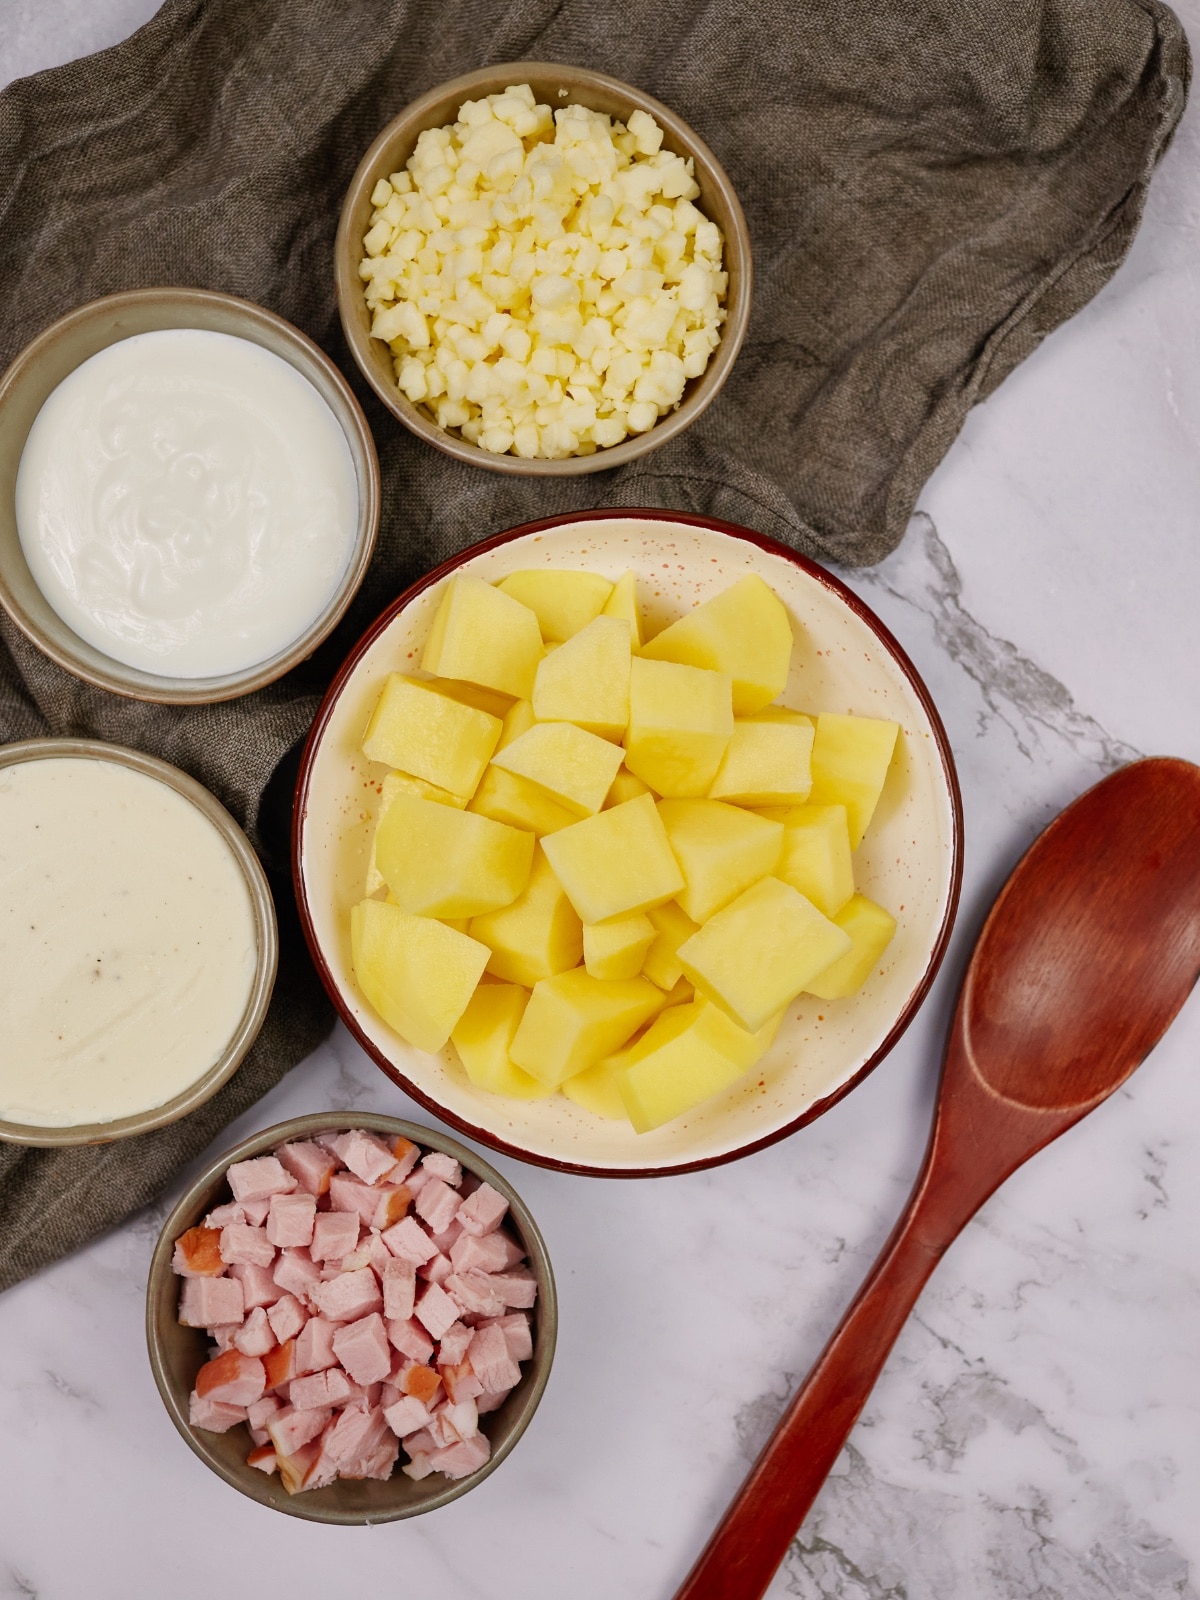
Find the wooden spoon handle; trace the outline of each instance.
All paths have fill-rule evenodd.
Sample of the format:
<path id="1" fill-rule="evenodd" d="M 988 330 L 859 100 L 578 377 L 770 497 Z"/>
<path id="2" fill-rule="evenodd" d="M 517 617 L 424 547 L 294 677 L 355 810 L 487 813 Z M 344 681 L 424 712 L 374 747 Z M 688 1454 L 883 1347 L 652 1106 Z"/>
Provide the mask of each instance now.
<path id="1" fill-rule="evenodd" d="M 676 1600 L 756 1600 L 765 1590 L 817 1495 L 863 1407 L 896 1338 L 944 1250 L 975 1208 L 971 1203 L 956 1219 L 947 1215 L 943 1204 L 925 1206 L 929 1188 L 920 1181 L 909 1206 L 817 1363 L 787 1409 L 699 1559 L 677 1593 Z"/>

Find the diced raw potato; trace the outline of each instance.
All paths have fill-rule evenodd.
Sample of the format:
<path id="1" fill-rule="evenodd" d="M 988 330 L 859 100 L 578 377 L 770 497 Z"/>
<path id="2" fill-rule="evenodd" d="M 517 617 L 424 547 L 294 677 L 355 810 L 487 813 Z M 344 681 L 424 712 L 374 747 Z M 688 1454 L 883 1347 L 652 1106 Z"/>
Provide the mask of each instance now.
<path id="1" fill-rule="evenodd" d="M 462 704 L 474 707 L 502 720 L 515 701 L 511 695 L 477 684 L 446 678 L 430 678 L 427 685 L 436 692 Z"/>
<path id="2" fill-rule="evenodd" d="M 590 572 L 556 569 L 519 571 L 506 576 L 497 587 L 535 612 L 544 640 L 567 641 L 599 615 L 614 587 L 609 580 Z"/>
<path id="3" fill-rule="evenodd" d="M 811 719 L 796 712 L 775 717 L 766 712 L 757 718 L 735 720 L 734 732 L 709 793 L 711 797 L 750 806 L 801 804 L 807 799 L 812 785 L 811 754 L 815 730 Z"/>
<path id="4" fill-rule="evenodd" d="M 443 1047 L 467 1005 L 488 961 L 488 947 L 429 918 L 410 915 L 379 900 L 365 900 L 351 910 L 352 962 L 361 992 L 384 1020 L 416 1048 L 434 1053 Z"/>
<path id="5" fill-rule="evenodd" d="M 656 930 L 657 937 L 644 959 L 642 973 L 671 995 L 683 979 L 683 970 L 677 955 L 679 947 L 698 930 L 698 925 L 682 909 L 675 900 L 647 910 L 646 914 Z"/>
<path id="6" fill-rule="evenodd" d="M 786 1008 L 782 1009 L 773 1016 L 758 1030 L 752 1033 L 740 1027 L 720 1006 L 704 1002 L 709 1008 L 704 1020 L 705 1033 L 722 1052 L 735 1062 L 743 1062 L 747 1070 L 758 1062 L 775 1039 L 785 1016 Z"/>
<path id="7" fill-rule="evenodd" d="M 535 850 L 526 890 L 509 906 L 473 919 L 469 930 L 472 937 L 487 945 L 491 952 L 487 969 L 493 976 L 530 987 L 536 982 L 577 966 L 582 957 L 583 941 L 582 924 L 539 845 Z"/>
<path id="8" fill-rule="evenodd" d="M 549 656 L 538 666 L 533 692 L 533 710 L 538 721 L 569 721 L 602 738 L 620 741 L 628 723 L 631 649 L 629 625 L 617 618 L 599 616 Z"/>
<path id="9" fill-rule="evenodd" d="M 543 1098 L 553 1091 L 511 1062 L 509 1049 L 528 1000 L 528 991 L 520 986 L 504 983 L 480 983 L 450 1036 L 471 1082 L 485 1091 L 521 1099 Z"/>
<path id="10" fill-rule="evenodd" d="M 634 774 L 622 767 L 617 774 L 606 798 L 604 808 L 608 809 L 643 794 L 651 793 L 648 786 Z"/>
<path id="11" fill-rule="evenodd" d="M 510 596 L 472 574 L 458 574 L 447 583 L 422 656 L 423 669 L 446 678 L 464 680 L 528 700 L 537 668 L 543 653 L 541 634 L 535 614 Z"/>
<path id="12" fill-rule="evenodd" d="M 729 1034 L 737 1026 L 719 1015 L 719 1009 L 703 999 L 664 1010 L 634 1044 L 607 1060 L 630 1120 L 637 1132 L 647 1133 L 722 1092 L 743 1076 L 768 1046 L 778 1019 L 771 1019 L 758 1036 L 738 1030 L 739 1040 Z"/>
<path id="13" fill-rule="evenodd" d="M 535 725 L 537 720 L 530 698 L 523 698 L 515 701 L 505 714 L 500 738 L 497 745 L 497 750 L 502 750 Z"/>
<path id="14" fill-rule="evenodd" d="M 635 656 L 631 663 L 629 727 L 626 736 L 625 765 L 659 795 L 685 797 L 706 795 L 715 777 L 734 727 L 729 674 Z"/>
<path id="15" fill-rule="evenodd" d="M 608 1061 L 603 1061 L 565 1080 L 560 1087 L 562 1093 L 585 1110 L 605 1118 L 624 1122 L 628 1120 L 626 1110 L 618 1088 L 614 1074 Z"/>
<path id="16" fill-rule="evenodd" d="M 463 809 L 466 803 L 463 798 L 422 780 L 402 773 L 389 773 L 383 780 L 371 846 L 367 873 L 366 894 L 371 896 L 384 886 L 384 879 L 378 869 L 376 857 L 376 837 L 380 823 L 397 795 L 401 793 L 415 794 L 434 802 L 448 805 L 456 809 Z"/>
<path id="17" fill-rule="evenodd" d="M 673 898 L 683 889 L 685 880 L 671 848 L 652 796 L 647 793 L 544 839 L 543 848 L 557 877 L 584 923 L 596 923 L 631 912 L 643 911 Z"/>
<path id="18" fill-rule="evenodd" d="M 681 909 L 696 923 L 702 923 L 756 881 L 773 872 L 782 846 L 783 824 L 717 800 L 661 800 L 657 806 L 673 852 L 685 875 L 685 888 L 676 898 Z"/>
<path id="19" fill-rule="evenodd" d="M 750 574 L 672 624 L 642 648 L 649 659 L 675 662 L 729 673 L 733 680 L 733 709 L 739 716 L 748 716 L 768 705 L 786 687 L 793 639 L 791 628 L 783 603 L 760 577 Z"/>
<path id="20" fill-rule="evenodd" d="M 852 850 L 861 843 L 878 801 L 895 748 L 899 727 L 894 722 L 849 715 L 822 713 L 818 715 L 812 758 L 813 785 L 809 798 L 811 804 L 840 804 L 845 805 Z"/>
<path id="21" fill-rule="evenodd" d="M 500 719 L 438 692 L 426 683 L 391 673 L 368 724 L 362 747 L 369 759 L 378 761 L 468 800 L 473 793 L 501 735 Z"/>
<path id="22" fill-rule="evenodd" d="M 599 811 L 621 763 L 621 747 L 567 722 L 539 722 L 495 755 L 494 765 L 537 784 L 555 800 L 578 816 L 589 817 Z"/>
<path id="23" fill-rule="evenodd" d="M 514 1062 L 552 1088 L 616 1051 L 645 1022 L 663 1007 L 663 995 L 654 985 L 641 978 L 616 983 L 598 980 L 579 967 L 536 983 L 509 1052 Z"/>
<path id="24" fill-rule="evenodd" d="M 634 571 L 627 571 L 616 583 L 603 608 L 602 615 L 620 618 L 628 622 L 631 632 L 631 646 L 636 650 L 640 648 L 644 636 L 641 619 L 636 600 L 636 581 Z"/>
<path id="25" fill-rule="evenodd" d="M 532 834 L 469 812 L 461 812 L 414 795 L 400 793 L 394 800 L 377 832 L 377 864 L 399 908 L 413 914 L 451 918 L 474 916 L 512 904 L 528 883 L 535 841 Z"/>
<path id="26" fill-rule="evenodd" d="M 795 889 L 770 876 L 759 881 L 711 918 L 679 950 L 680 964 L 700 994 L 723 1006 L 742 1027 L 754 1033 L 787 1004 L 820 972 L 851 948 L 850 936 L 828 919 Z"/>
<path id="27" fill-rule="evenodd" d="M 646 953 L 656 937 L 656 930 L 645 913 L 635 912 L 618 917 L 604 923 L 584 926 L 583 935 L 584 962 L 587 971 L 593 977 L 606 980 L 621 980 L 634 978 L 640 973 Z"/>
<path id="28" fill-rule="evenodd" d="M 887 911 L 861 894 L 854 894 L 833 920 L 851 937 L 851 949 L 805 985 L 806 992 L 825 1000 L 845 998 L 857 992 L 871 974 L 894 934 L 897 921 Z"/>
<path id="29" fill-rule="evenodd" d="M 569 810 L 551 797 L 535 783 L 490 763 L 486 770 L 468 806 L 470 811 L 507 825 L 523 829 L 540 837 L 576 823 L 579 819 L 577 812 Z"/>
<path id="30" fill-rule="evenodd" d="M 834 918 L 854 892 L 853 870 L 845 807 L 840 805 L 810 805 L 770 809 L 760 813 L 783 823 L 783 847 L 773 875 L 790 884 L 809 899 L 827 917 Z"/>

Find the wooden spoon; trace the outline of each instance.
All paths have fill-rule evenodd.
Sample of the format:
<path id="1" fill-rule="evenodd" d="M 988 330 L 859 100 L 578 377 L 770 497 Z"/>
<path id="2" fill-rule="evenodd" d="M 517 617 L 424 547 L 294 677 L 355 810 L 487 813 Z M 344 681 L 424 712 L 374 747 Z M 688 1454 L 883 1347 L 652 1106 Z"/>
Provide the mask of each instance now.
<path id="1" fill-rule="evenodd" d="M 1179 1010 L 1200 973 L 1200 766 L 1160 757 L 1135 763 L 1106 778 L 1060 814 L 1021 860 L 989 914 L 966 973 L 947 1047 L 930 1145 L 907 1207 L 867 1279 L 681 1588 L 675 1600 L 751 1600 L 762 1595 L 833 1465 L 917 1297 L 945 1250 L 980 1206 L 1016 1168 L 1116 1091 L 1151 1050 Z"/>

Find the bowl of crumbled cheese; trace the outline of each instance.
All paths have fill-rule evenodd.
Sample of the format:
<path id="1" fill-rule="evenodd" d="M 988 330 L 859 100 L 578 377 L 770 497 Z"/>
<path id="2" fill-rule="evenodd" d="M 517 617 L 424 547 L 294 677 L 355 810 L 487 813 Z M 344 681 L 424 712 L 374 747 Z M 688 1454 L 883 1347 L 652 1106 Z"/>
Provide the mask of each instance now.
<path id="1" fill-rule="evenodd" d="M 505 473 L 559 475 L 614 468 L 673 439 L 714 400 L 736 357 L 750 313 L 751 267 L 747 226 L 735 192 L 713 153 L 685 122 L 651 96 L 606 75 L 562 64 L 519 62 L 490 67 L 443 84 L 411 104 L 380 133 L 359 164 L 342 211 L 334 255 L 341 321 L 354 358 L 380 399 L 414 434 L 459 459 Z"/>

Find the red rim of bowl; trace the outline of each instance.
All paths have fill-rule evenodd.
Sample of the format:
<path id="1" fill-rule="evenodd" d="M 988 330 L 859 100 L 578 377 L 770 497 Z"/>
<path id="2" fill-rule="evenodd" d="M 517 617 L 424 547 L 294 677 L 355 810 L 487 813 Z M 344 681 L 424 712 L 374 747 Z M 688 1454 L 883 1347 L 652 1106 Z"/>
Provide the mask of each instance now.
<path id="1" fill-rule="evenodd" d="M 323 698 L 306 739 L 296 783 L 292 828 L 292 865 L 295 896 L 308 949 L 325 988 L 349 1032 L 381 1070 L 423 1108 L 463 1134 L 492 1149 L 528 1163 L 564 1173 L 618 1179 L 675 1176 L 723 1165 L 769 1147 L 817 1119 L 857 1087 L 892 1050 L 924 1001 L 946 953 L 960 897 L 963 848 L 963 816 L 961 792 L 947 734 L 929 692 L 909 657 L 883 622 L 853 591 L 822 567 L 768 535 L 715 518 L 657 508 L 621 507 L 568 513 L 519 525 L 466 548 L 416 581 L 383 611 L 352 649 Z M 834 594 L 866 624 L 900 668 L 921 705 L 933 731 L 951 805 L 953 829 L 949 891 L 941 923 L 924 974 L 882 1042 L 849 1079 L 784 1126 L 728 1152 L 668 1166 L 608 1168 L 539 1154 L 513 1144 L 450 1110 L 407 1078 L 360 1028 L 343 998 L 318 942 L 310 914 L 301 859 L 301 845 L 314 757 L 337 699 L 366 651 L 414 599 L 476 556 L 526 536 L 577 523 L 629 519 L 682 524 L 711 530 L 749 543 L 786 560 Z"/>

